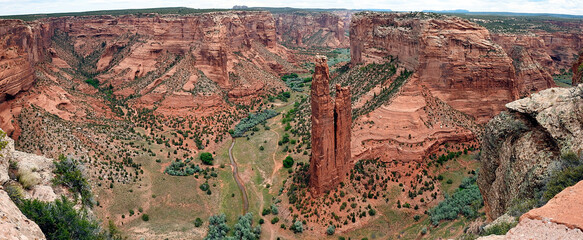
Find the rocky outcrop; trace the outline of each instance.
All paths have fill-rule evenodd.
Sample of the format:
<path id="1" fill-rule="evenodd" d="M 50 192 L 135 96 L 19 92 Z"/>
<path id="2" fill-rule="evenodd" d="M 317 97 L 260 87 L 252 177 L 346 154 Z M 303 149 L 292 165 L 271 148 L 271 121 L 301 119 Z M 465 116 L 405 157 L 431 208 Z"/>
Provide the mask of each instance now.
<path id="1" fill-rule="evenodd" d="M 48 24 L 36 22 L 26 22 L 19 20 L 8 20 L 0 19 L 0 36 L 3 36 L 0 40 L 0 103 L 4 102 L 7 98 L 14 98 L 18 93 L 29 90 L 32 86 L 34 82 L 34 65 L 45 57 L 44 50 L 50 46 L 51 30 Z"/>
<path id="2" fill-rule="evenodd" d="M 525 219 L 547 220 L 551 222 L 564 225 L 572 229 L 578 229 L 583 230 L 583 208 L 580 206 L 583 206 L 583 181 L 582 181 L 573 186 L 566 188 L 555 196 L 547 203 L 542 207 L 531 210 L 520 217 L 521 221 Z"/>
<path id="3" fill-rule="evenodd" d="M 577 86 L 578 84 L 583 83 L 583 52 L 581 52 L 577 61 L 573 64 L 572 69 L 573 74 L 572 83 L 573 86 Z"/>
<path id="4" fill-rule="evenodd" d="M 579 229 L 570 229 L 564 225 L 546 221 L 527 219 L 521 221 L 517 226 L 509 230 L 506 235 L 492 235 L 478 238 L 478 240 L 513 240 L 536 239 L 551 239 L 574 240 L 578 240 L 583 238 L 583 232 Z"/>
<path id="5" fill-rule="evenodd" d="M 515 72 L 512 61 L 501 47 L 493 42 L 487 29 L 463 19 L 428 13 L 376 13 L 366 12 L 353 15 L 350 32 L 351 54 L 353 64 L 379 62 L 391 57 L 397 58 L 401 65 L 407 69 L 415 71 L 419 78 L 419 84 L 429 89 L 433 95 L 456 109 L 472 116 L 480 123 L 485 123 L 492 117 L 504 109 L 504 104 L 517 98 L 519 86 L 515 80 Z"/>
<path id="6" fill-rule="evenodd" d="M 520 223 L 503 236 L 491 236 L 479 238 L 480 240 L 511 239 L 583 239 L 583 208 L 580 207 L 583 205 L 583 180 L 575 185 L 565 189 L 558 194 L 542 207 L 531 210 L 520 217 Z"/>
<path id="7" fill-rule="evenodd" d="M 347 36 L 345 36 L 347 26 L 343 18 L 336 14 L 325 12 L 294 12 L 292 13 L 275 13 L 274 16 L 276 23 L 277 35 L 279 42 L 290 47 L 318 47 L 341 48 L 349 48 L 349 41 Z"/>
<path id="8" fill-rule="evenodd" d="M 37 240 L 46 239 L 43 233 L 37 224 L 26 217 L 22 213 L 18 208 L 12 201 L 8 195 L 5 191 L 0 189 L 0 236 L 2 236 L 2 239 L 17 240 Z"/>
<path id="9" fill-rule="evenodd" d="M 541 189 L 554 171 L 561 170 L 566 165 L 561 158 L 562 154 L 570 152 L 581 154 L 583 149 L 583 85 L 571 88 L 555 88 L 544 90 L 529 97 L 512 102 L 507 104 L 508 112 L 503 112 L 490 121 L 486 126 L 482 146 L 480 174 L 477 181 L 484 200 L 485 209 L 489 219 L 495 219 L 503 214 L 513 202 L 534 197 L 535 192 Z"/>
<path id="10" fill-rule="evenodd" d="M 329 91 L 329 84 L 330 76 L 326 57 L 322 56 L 318 56 L 316 60 L 316 65 L 312 80 L 311 97 L 312 117 L 311 115 L 312 127 L 311 139 L 312 147 L 312 154 L 310 160 L 310 185 L 312 194 L 318 195 L 332 189 L 342 181 L 352 166 L 350 155 L 350 139 L 352 118 L 351 117 L 351 112 L 350 89 L 346 87 L 336 86 L 336 101 L 333 101 Z"/>

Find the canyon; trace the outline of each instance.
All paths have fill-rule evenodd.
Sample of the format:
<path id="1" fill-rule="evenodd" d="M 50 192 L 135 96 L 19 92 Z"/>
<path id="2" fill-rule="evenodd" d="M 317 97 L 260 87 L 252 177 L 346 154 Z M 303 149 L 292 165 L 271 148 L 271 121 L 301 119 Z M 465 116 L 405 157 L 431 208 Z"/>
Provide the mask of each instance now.
<path id="1" fill-rule="evenodd" d="M 185 236 L 197 239 L 206 236 L 205 228 L 192 228 L 193 217 L 207 218 L 224 211 L 231 225 L 240 215 L 237 193 L 249 197 L 248 210 L 255 213 L 254 221 L 265 221 L 262 238 L 321 238 L 331 225 L 337 233 L 357 238 L 360 229 L 382 229 L 377 237 L 424 237 L 409 227 L 425 223 L 427 212 L 456 191 L 464 178 L 476 177 L 488 222 L 502 216 L 517 200 L 534 197 L 552 174 L 568 165 L 561 157 L 567 152 L 581 153 L 581 88 L 583 35 L 573 30 L 514 32 L 494 31 L 481 21 L 423 12 L 397 13 L 359 12 L 348 10 L 312 11 L 281 9 L 244 11 L 203 11 L 191 14 L 165 14 L 101 15 L 49 17 L 32 21 L 0 19 L 0 125 L 15 141 L 16 149 L 53 158 L 63 154 L 82 160 L 99 201 L 94 213 L 104 221 L 109 220 L 133 237 L 178 239 Z M 252 127 L 234 142 L 230 132 L 241 120 L 274 108 L 276 116 Z M 245 192 L 233 188 L 229 154 L 236 163 Z M 201 170 L 191 176 L 167 174 L 170 166 L 181 165 Z M 572 72 L 572 89 L 557 88 L 555 76 Z M 195 164 L 202 152 L 210 153 L 216 161 L 209 166 Z M 285 231 L 299 221 L 311 228 L 303 234 Z M 537 220 L 550 211 L 542 210 L 523 218 Z M 30 221 L 17 214 L 13 206 L 1 206 L 13 212 L 17 222 Z M 153 216 L 151 222 L 141 220 L 142 213 L 141 209 Z M 288 156 L 295 161 L 290 168 L 281 164 Z M 556 222 L 578 228 L 582 227 L 569 221 Z M 276 207 L 280 214 L 261 214 Z M 439 162 L 454 153 L 453 161 Z M 0 170 L 0 181 L 9 177 Z M 386 216 L 404 219 L 397 223 Z M 8 161 L 2 160 L 0 166 L 6 169 Z M 563 23 L 577 30 L 580 25 Z M 32 226 L 33 235 L 39 232 Z"/>

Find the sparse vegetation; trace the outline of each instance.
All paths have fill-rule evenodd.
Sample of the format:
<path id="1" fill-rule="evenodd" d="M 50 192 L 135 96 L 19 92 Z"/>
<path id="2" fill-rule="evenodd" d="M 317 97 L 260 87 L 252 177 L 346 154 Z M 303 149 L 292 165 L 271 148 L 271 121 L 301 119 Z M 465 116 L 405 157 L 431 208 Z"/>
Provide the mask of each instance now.
<path id="1" fill-rule="evenodd" d="M 475 182 L 477 177 L 473 176 L 463 180 L 460 186 L 452 196 L 446 195 L 445 199 L 435 207 L 429 211 L 430 218 L 433 224 L 434 225 L 438 225 L 441 220 L 453 220 L 457 219 L 459 214 L 461 214 L 469 218 L 477 217 L 477 211 L 483 204 L 482 197 L 476 183 Z"/>
<path id="2" fill-rule="evenodd" d="M 73 192 L 81 196 L 81 200 L 84 205 L 89 207 L 93 207 L 94 203 L 93 195 L 91 191 L 91 187 L 84 175 L 83 170 L 83 166 L 76 160 L 69 157 L 65 157 L 62 153 L 58 159 L 59 160 L 54 162 L 55 168 L 54 172 L 56 177 L 52 180 L 56 184 L 61 184 L 69 188 Z"/>

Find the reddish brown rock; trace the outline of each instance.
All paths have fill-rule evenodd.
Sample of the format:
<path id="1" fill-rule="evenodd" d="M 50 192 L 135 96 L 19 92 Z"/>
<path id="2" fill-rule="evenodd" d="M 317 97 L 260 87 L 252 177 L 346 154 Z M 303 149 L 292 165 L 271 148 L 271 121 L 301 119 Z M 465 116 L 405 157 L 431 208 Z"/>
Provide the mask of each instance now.
<path id="1" fill-rule="evenodd" d="M 575 185 L 567 188 L 562 191 L 554 197 L 546 204 L 542 207 L 531 210 L 520 217 L 521 221 L 527 218 L 531 219 L 546 220 L 559 224 L 563 224 L 571 228 L 577 228 L 583 230 L 583 180 Z"/>
<path id="2" fill-rule="evenodd" d="M 351 96 L 349 87 L 341 87 L 338 83 L 336 86 L 336 92 L 334 117 L 335 125 L 335 164 L 338 171 L 340 181 L 347 176 L 353 163 L 351 161 L 351 131 L 352 119 Z"/>
<path id="3" fill-rule="evenodd" d="M 415 71 L 419 78 L 419 84 L 429 89 L 433 95 L 456 109 L 472 116 L 480 123 L 484 123 L 496 114 L 504 109 L 504 104 L 518 98 L 518 88 L 515 78 L 515 73 L 512 61 L 500 46 L 491 41 L 488 30 L 474 23 L 455 17 L 450 17 L 428 13 L 364 13 L 353 14 L 350 35 L 352 64 L 381 62 L 389 56 L 396 57 L 404 68 Z"/>
<path id="4" fill-rule="evenodd" d="M 329 84 L 330 76 L 326 57 L 322 56 L 318 56 L 316 60 L 316 65 L 311 89 L 312 125 L 312 155 L 310 161 L 310 184 L 312 193 L 316 195 L 323 193 L 332 189 L 341 182 L 352 165 L 350 155 L 351 111 L 350 92 L 349 88 L 343 88 L 337 85 L 336 102 L 332 101 L 329 90 Z"/>
<path id="5" fill-rule="evenodd" d="M 51 32 L 48 25 L 37 22 L 26 22 L 19 20 L 0 20 L 0 36 L 3 36 L 0 40 L 0 104 L 8 98 L 11 98 L 23 91 L 30 89 L 34 82 L 34 65 L 44 57 L 44 50 L 50 46 L 50 42 Z"/>
<path id="6" fill-rule="evenodd" d="M 349 43 L 348 39 L 345 35 L 347 24 L 340 16 L 332 13 L 322 12 L 315 13 L 305 12 L 296 12 L 292 13 L 287 13 L 273 14 L 276 21 L 277 36 L 279 41 L 286 46 L 299 47 L 319 47 L 342 48 L 349 48 Z"/>
<path id="7" fill-rule="evenodd" d="M 553 58 L 547 52 L 545 42 L 539 37 L 535 35 L 509 34 L 492 34 L 494 41 L 503 47 L 507 54 L 512 58 L 514 67 L 516 72 L 516 76 L 517 84 L 520 96 L 526 96 L 532 93 L 552 87 L 556 86 L 552 77 L 554 66 Z"/>
<path id="8" fill-rule="evenodd" d="M 573 64 L 572 69 L 573 74 L 572 83 L 573 86 L 577 86 L 578 84 L 583 82 L 583 52 L 581 52 L 577 61 Z"/>

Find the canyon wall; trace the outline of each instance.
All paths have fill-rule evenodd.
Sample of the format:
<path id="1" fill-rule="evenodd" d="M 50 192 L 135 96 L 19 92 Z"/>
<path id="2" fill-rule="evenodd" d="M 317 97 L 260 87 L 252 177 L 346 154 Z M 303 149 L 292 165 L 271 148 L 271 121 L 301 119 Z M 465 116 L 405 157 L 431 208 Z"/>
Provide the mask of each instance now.
<path id="1" fill-rule="evenodd" d="M 502 113 L 491 120 L 486 126 L 482 141 L 482 150 L 480 160 L 480 172 L 477 182 L 483 197 L 488 219 L 495 219 L 505 213 L 508 208 L 517 201 L 534 198 L 536 192 L 540 192 L 552 174 L 568 166 L 569 161 L 560 157 L 564 154 L 572 152 L 579 155 L 583 152 L 583 111 L 583 85 L 570 88 L 553 88 L 545 90 L 528 97 L 507 104 L 508 111 Z"/>
<path id="2" fill-rule="evenodd" d="M 119 112 L 143 109 L 155 110 L 157 114 L 169 116 L 210 116 L 220 111 L 228 111 L 231 106 L 228 102 L 249 103 L 258 96 L 277 92 L 286 88 L 279 78 L 280 73 L 301 72 L 294 63 L 293 54 L 277 43 L 275 20 L 269 12 L 255 11 L 226 11 L 186 15 L 166 15 L 150 14 L 115 16 L 90 16 L 50 18 L 29 22 L 14 20 L 1 20 L 0 28 L 4 37 L 0 46 L 0 121 L 0 126 L 16 139 L 21 132 L 16 120 L 21 112 L 32 104 L 67 121 L 71 120 L 83 122 L 92 117 L 114 119 Z M 111 99 L 124 99 L 124 110 L 107 107 L 110 102 L 98 97 L 105 91 L 109 92 Z M 12 101 L 2 102 L 20 92 L 28 93 Z M 36 82 L 35 91 L 26 91 Z"/>
<path id="3" fill-rule="evenodd" d="M 419 78 L 419 84 L 429 89 L 433 95 L 442 100 L 456 109 L 472 116 L 480 123 L 484 123 L 496 114 L 503 110 L 504 104 L 517 98 L 519 86 L 515 80 L 515 72 L 512 62 L 501 47 L 493 42 L 487 29 L 463 19 L 428 13 L 376 13 L 367 12 L 355 14 L 352 18 L 350 34 L 352 64 L 381 62 L 385 59 L 393 57 L 398 59 L 399 63 L 407 69 L 415 71 Z"/>
<path id="4" fill-rule="evenodd" d="M 581 52 L 581 53 L 579 56 L 577 61 L 573 64 L 572 69 L 573 75 L 572 80 L 572 84 L 573 86 L 577 86 L 578 84 L 583 83 L 583 52 Z"/>
<path id="5" fill-rule="evenodd" d="M 18 93 L 29 90 L 32 86 L 34 82 L 34 65 L 45 58 L 45 50 L 50 46 L 52 31 L 50 25 L 38 22 L 26 22 L 19 20 L 6 20 L 0 19 L 0 36 L 3 36 L 0 40 L 0 103 L 4 102 L 7 98 L 14 98 Z"/>
<path id="6" fill-rule="evenodd" d="M 351 109 L 350 92 L 349 88 L 336 86 L 336 99 L 333 101 L 329 91 L 329 84 L 330 76 L 326 57 L 322 56 L 318 56 L 316 60 L 316 64 L 311 87 L 311 104 L 312 114 L 311 118 L 312 126 L 311 138 L 312 154 L 310 160 L 310 186 L 312 194 L 318 195 L 334 188 L 343 180 L 352 167 L 350 153 L 351 115 Z"/>
<path id="7" fill-rule="evenodd" d="M 349 48 L 349 42 L 348 38 L 345 34 L 348 26 L 344 19 L 346 15 L 342 16 L 326 12 L 294 12 L 290 13 L 275 13 L 274 16 L 276 24 L 277 35 L 279 42 L 288 47 L 318 47 L 341 48 Z"/>

